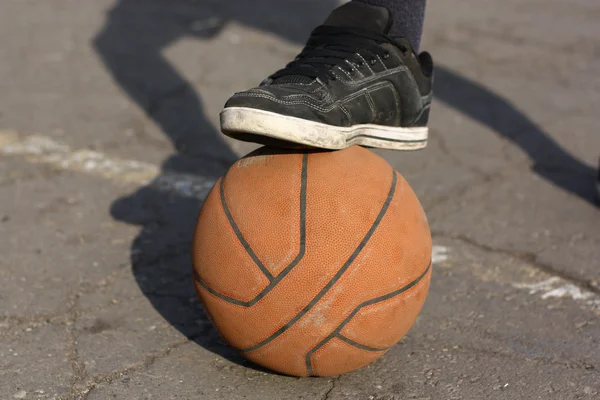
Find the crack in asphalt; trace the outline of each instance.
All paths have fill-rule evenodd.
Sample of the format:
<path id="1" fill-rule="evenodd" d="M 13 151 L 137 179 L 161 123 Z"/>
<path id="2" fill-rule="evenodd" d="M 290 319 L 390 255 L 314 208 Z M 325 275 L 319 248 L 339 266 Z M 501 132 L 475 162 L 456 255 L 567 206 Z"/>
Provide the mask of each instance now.
<path id="1" fill-rule="evenodd" d="M 442 231 L 432 231 L 432 236 L 434 237 L 451 239 L 459 241 L 475 247 L 485 252 L 508 255 L 518 259 L 543 272 L 560 278 L 583 289 L 600 296 L 600 288 L 596 287 L 591 281 L 583 279 L 575 275 L 559 270 L 548 264 L 539 261 L 537 255 L 532 252 L 513 250 L 498 248 L 479 242 L 465 235 L 459 234 L 454 234 Z"/>
<path id="2" fill-rule="evenodd" d="M 78 337 L 75 326 L 78 319 L 77 305 L 80 295 L 76 293 L 69 297 L 69 309 L 67 313 L 66 329 L 68 338 L 68 350 L 67 354 L 73 374 L 71 381 L 71 394 L 76 393 L 78 387 L 84 380 L 87 375 L 85 364 L 80 359 L 77 345 L 78 343 Z"/>
<path id="3" fill-rule="evenodd" d="M 170 354 L 174 350 L 186 344 L 195 340 L 199 335 L 196 335 L 174 343 L 161 350 L 156 351 L 152 354 L 147 356 L 143 361 L 134 364 L 122 369 L 111 372 L 107 374 L 96 375 L 90 379 L 84 384 L 78 387 L 76 391 L 65 397 L 58 397 L 57 400 L 85 400 L 93 390 L 107 384 L 111 384 L 115 379 L 150 367 L 157 361 L 162 359 Z"/>
<path id="4" fill-rule="evenodd" d="M 337 381 L 341 378 L 340 377 L 339 375 L 330 380 L 330 386 L 321 399 L 322 400 L 329 400 L 329 397 L 333 390 L 335 389 Z"/>

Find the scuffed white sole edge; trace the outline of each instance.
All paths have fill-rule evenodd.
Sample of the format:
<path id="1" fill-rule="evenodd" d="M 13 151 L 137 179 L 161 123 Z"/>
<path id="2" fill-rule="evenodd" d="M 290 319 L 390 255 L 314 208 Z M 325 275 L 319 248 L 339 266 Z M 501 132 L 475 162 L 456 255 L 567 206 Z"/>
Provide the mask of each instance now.
<path id="1" fill-rule="evenodd" d="M 357 145 L 386 149 L 401 150 L 417 150 L 426 147 L 428 135 L 428 127 L 414 127 L 410 128 L 381 126 L 370 124 L 357 125 L 350 127 L 339 127 L 253 108 L 237 107 L 227 107 L 220 114 L 221 128 L 224 134 L 240 139 L 246 134 L 263 136 L 313 147 L 335 150 Z"/>

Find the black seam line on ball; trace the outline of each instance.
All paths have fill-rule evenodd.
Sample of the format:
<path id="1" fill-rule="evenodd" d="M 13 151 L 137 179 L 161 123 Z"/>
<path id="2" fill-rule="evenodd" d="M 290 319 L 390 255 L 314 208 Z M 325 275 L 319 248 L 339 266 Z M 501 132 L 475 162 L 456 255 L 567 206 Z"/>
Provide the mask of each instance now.
<path id="1" fill-rule="evenodd" d="M 397 182 L 397 176 L 394 170 L 392 182 L 389 192 L 383 205 L 376 219 L 360 243 L 348 259 L 332 278 L 307 305 L 290 320 L 267 338 L 252 346 L 245 349 L 241 349 L 242 352 L 250 352 L 261 348 L 275 339 L 285 332 L 314 307 L 317 302 L 333 287 L 358 256 L 366 245 L 384 217 L 394 196 Z"/>
<path id="2" fill-rule="evenodd" d="M 382 348 L 378 348 L 367 346 L 352 340 L 345 336 L 339 333 L 335 336 L 335 337 L 341 340 L 354 347 L 364 350 L 374 352 L 383 352 L 390 348 L 388 347 Z"/>
<path id="3" fill-rule="evenodd" d="M 258 295 L 249 301 L 242 301 L 222 294 L 210 287 L 200 279 L 198 274 L 194 269 L 194 277 L 199 284 L 211 294 L 223 300 L 240 306 L 251 307 L 268 294 L 301 260 L 304 256 L 305 252 L 306 232 L 306 202 L 307 184 L 308 154 L 303 154 L 302 161 L 300 196 L 300 246 L 298 254 L 292 261 L 280 274 L 273 278 L 271 274 L 267 271 L 270 282 Z M 227 217 L 238 238 L 250 256 L 264 273 L 266 269 L 254 253 L 243 237 L 232 217 L 224 200 L 223 185 L 221 181 L 221 200 Z"/>
<path id="4" fill-rule="evenodd" d="M 253 261 L 268 279 L 271 283 L 274 278 L 270 271 L 263 264 L 252 249 L 243 236 L 232 215 L 230 211 L 226 202 L 224 190 L 224 184 L 225 178 L 223 178 L 220 183 L 220 198 L 222 205 L 222 207 L 225 213 L 229 223 L 235 234 L 247 253 Z"/>
<path id="5" fill-rule="evenodd" d="M 310 376 L 314 375 L 311 359 L 312 355 L 332 339 L 336 336 L 343 340 L 339 333 L 354 317 L 362 308 L 384 301 L 399 295 L 407 291 L 417 285 L 428 273 L 431 269 L 433 263 L 430 261 L 429 265 L 421 275 L 405 286 L 387 294 L 364 302 L 357 306 L 349 316 L 341 322 L 339 326 L 311 350 L 307 353 L 305 358 L 307 370 Z M 375 351 L 381 351 L 380 349 Z"/>

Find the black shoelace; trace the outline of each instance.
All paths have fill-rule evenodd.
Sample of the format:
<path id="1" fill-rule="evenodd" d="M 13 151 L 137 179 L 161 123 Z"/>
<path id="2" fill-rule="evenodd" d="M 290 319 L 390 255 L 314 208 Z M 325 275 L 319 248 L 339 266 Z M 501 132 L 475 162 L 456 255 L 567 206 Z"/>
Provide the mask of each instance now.
<path id="1" fill-rule="evenodd" d="M 390 55 L 380 44 L 389 43 L 399 48 L 405 54 L 409 52 L 407 48 L 385 35 L 356 28 L 327 26 L 320 26 L 313 31 L 307 45 L 297 57 L 284 68 L 271 75 L 271 80 L 287 76 L 304 76 L 310 78 L 317 78 L 326 83 L 330 80 L 337 80 L 332 70 L 335 65 L 349 72 L 354 72 L 354 68 L 361 68 L 365 65 L 363 59 L 372 64 L 376 64 L 378 56 L 386 60 Z"/>

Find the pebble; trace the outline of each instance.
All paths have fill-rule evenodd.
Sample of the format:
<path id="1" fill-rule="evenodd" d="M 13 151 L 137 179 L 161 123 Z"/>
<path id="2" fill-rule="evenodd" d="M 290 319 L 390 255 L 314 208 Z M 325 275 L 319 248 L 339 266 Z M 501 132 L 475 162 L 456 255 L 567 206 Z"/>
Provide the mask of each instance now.
<path id="1" fill-rule="evenodd" d="M 583 388 L 583 393 L 587 395 L 593 395 L 597 394 L 591 387 L 587 386 Z"/>
<path id="2" fill-rule="evenodd" d="M 20 399 L 24 399 L 26 397 L 27 393 L 25 390 L 21 390 L 19 391 L 13 395 L 13 398 Z"/>

